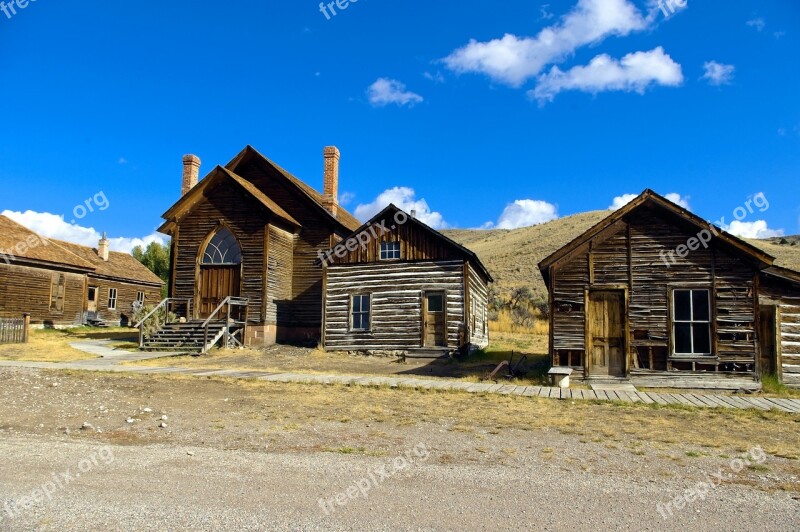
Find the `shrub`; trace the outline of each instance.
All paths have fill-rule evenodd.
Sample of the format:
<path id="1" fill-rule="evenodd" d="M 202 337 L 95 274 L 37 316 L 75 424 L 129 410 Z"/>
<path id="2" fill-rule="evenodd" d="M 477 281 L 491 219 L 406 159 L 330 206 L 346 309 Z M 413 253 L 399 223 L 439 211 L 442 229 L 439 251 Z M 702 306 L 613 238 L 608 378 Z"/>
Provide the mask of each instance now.
<path id="1" fill-rule="evenodd" d="M 143 324 L 143 329 L 145 338 L 148 338 L 159 331 L 167 322 L 174 322 L 176 319 L 176 314 L 169 312 L 169 314 L 164 306 L 151 315 Z M 144 305 L 134 314 L 133 321 L 137 325 L 140 320 L 149 314 L 155 307 L 155 305 Z"/>

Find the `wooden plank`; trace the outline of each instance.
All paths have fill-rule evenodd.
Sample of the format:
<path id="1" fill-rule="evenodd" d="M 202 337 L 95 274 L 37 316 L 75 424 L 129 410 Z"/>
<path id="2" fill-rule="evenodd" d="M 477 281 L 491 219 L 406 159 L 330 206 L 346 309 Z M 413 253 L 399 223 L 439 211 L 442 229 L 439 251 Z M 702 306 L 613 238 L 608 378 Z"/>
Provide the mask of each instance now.
<path id="1" fill-rule="evenodd" d="M 660 405 L 667 405 L 668 403 L 660 394 L 648 392 L 647 394 L 652 401 Z"/>
<path id="2" fill-rule="evenodd" d="M 638 397 L 640 401 L 644 402 L 646 404 L 654 404 L 655 402 L 648 394 L 641 392 L 634 392 L 637 398 Z"/>

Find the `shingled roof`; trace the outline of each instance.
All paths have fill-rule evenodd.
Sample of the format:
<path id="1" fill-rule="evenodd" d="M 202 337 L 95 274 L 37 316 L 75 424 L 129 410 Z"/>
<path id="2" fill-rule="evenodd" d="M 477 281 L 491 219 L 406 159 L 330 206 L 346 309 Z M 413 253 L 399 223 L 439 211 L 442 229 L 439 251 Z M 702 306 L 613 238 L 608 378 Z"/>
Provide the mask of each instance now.
<path id="1" fill-rule="evenodd" d="M 92 264 L 67 250 L 53 241 L 45 238 L 7 217 L 0 215 L 0 262 L 24 260 L 55 265 L 59 265 L 86 270 L 94 269 Z"/>
<path id="2" fill-rule="evenodd" d="M 118 280 L 159 286 L 163 284 L 162 280 L 138 261 L 130 254 L 118 252 L 109 252 L 109 261 L 104 261 L 93 248 L 59 240 L 45 238 L 5 216 L 0 215 L 0 254 L 0 264 L 5 262 L 5 258 L 15 262 L 23 261 L 82 270 L 86 273 Z"/>
<path id="3" fill-rule="evenodd" d="M 129 281 L 160 286 L 164 284 L 162 280 L 130 254 L 110 251 L 108 261 L 104 261 L 98 254 L 96 249 L 71 243 L 53 239 L 49 240 L 60 246 L 89 263 L 94 267 L 93 275 L 124 281 Z"/>

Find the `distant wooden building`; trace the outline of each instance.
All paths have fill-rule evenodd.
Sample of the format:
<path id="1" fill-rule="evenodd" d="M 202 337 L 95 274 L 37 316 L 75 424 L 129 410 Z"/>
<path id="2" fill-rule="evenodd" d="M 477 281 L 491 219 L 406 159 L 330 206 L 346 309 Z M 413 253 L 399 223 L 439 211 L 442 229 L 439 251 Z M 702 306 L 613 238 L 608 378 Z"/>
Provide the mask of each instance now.
<path id="1" fill-rule="evenodd" d="M 131 320 L 134 303 L 156 304 L 160 299 L 162 281 L 129 254 L 108 251 L 108 241 L 104 238 L 96 249 L 42 237 L 4 216 L 0 216 L 0 317 L 14 317 L 28 312 L 33 324 L 56 327 L 80 325 L 93 321 L 114 324 L 126 324 Z"/>
<path id="2" fill-rule="evenodd" d="M 488 286 L 493 279 L 475 254 L 393 205 L 389 206 L 322 255 L 324 296 L 323 345 L 327 351 L 351 351 L 386 354 L 407 354 L 421 351 L 446 353 L 465 348 L 483 348 L 489 341 L 487 310 Z"/>
<path id="3" fill-rule="evenodd" d="M 226 165 L 216 167 L 198 183 L 200 160 L 192 155 L 184 157 L 182 197 L 163 216 L 166 221 L 159 231 L 172 237 L 172 260 L 169 293 L 176 301 L 190 301 L 187 319 L 191 321 L 218 320 L 225 316 L 213 314 L 228 297 L 247 300 L 246 315 L 238 318 L 246 322 L 246 343 L 250 345 L 266 345 L 278 342 L 316 343 L 320 339 L 322 318 L 322 270 L 316 262 L 320 250 L 326 250 L 361 224 L 338 204 L 339 150 L 332 146 L 324 149 L 324 193 L 318 192 L 248 146 Z"/>
<path id="4" fill-rule="evenodd" d="M 550 296 L 550 350 L 553 366 L 571 366 L 582 379 L 630 379 L 639 385 L 731 388 L 756 387 L 761 374 L 774 371 L 787 382 L 800 383 L 800 328 L 796 319 L 800 303 L 800 274 L 773 266 L 774 258 L 744 241 L 729 234 L 648 189 L 638 197 L 538 264 Z M 782 361 L 775 346 L 782 347 Z M 784 325 L 774 322 L 784 316 Z"/>

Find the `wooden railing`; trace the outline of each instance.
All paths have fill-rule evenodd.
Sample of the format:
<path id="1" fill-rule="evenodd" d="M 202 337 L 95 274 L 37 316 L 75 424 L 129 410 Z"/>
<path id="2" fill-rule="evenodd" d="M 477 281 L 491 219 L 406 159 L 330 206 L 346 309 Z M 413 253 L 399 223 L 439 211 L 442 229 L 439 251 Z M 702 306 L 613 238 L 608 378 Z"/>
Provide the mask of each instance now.
<path id="1" fill-rule="evenodd" d="M 134 326 L 139 329 L 139 345 L 140 349 L 144 347 L 144 327 L 147 320 L 160 311 L 165 312 L 165 320 L 164 325 L 168 325 L 171 321 L 169 315 L 174 314 L 177 318 L 184 317 L 187 321 L 191 320 L 192 314 L 192 298 L 167 298 L 162 301 Z M 178 312 L 173 312 L 173 309 L 179 309 L 182 307 L 186 310 L 182 317 Z"/>
<path id="2" fill-rule="evenodd" d="M 210 344 L 209 339 L 209 327 L 212 322 L 220 320 L 224 309 L 225 309 L 225 325 L 222 331 L 222 337 L 224 341 L 225 348 L 229 348 L 232 344 L 242 348 L 245 341 L 246 328 L 248 317 L 248 298 L 232 297 L 229 296 L 219 304 L 219 305 L 202 324 L 204 331 L 203 354 L 216 344 L 219 338 L 214 338 Z M 232 307 L 238 307 L 238 320 L 232 316 Z M 231 334 L 232 328 L 237 329 Z M 242 336 L 238 340 L 236 336 Z"/>
<path id="3" fill-rule="evenodd" d="M 5 344 L 28 343 L 30 330 L 30 314 L 24 314 L 19 318 L 0 318 L 0 344 Z"/>

